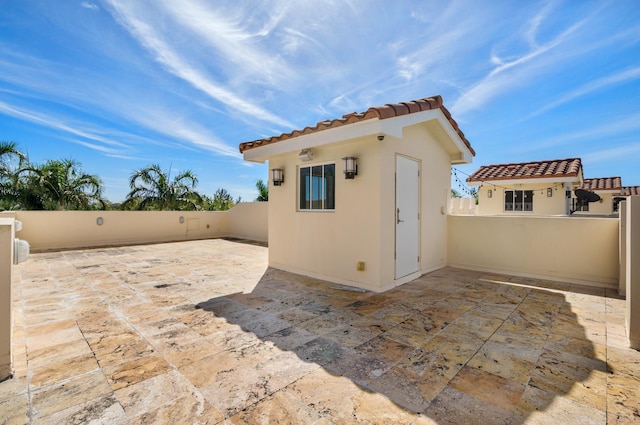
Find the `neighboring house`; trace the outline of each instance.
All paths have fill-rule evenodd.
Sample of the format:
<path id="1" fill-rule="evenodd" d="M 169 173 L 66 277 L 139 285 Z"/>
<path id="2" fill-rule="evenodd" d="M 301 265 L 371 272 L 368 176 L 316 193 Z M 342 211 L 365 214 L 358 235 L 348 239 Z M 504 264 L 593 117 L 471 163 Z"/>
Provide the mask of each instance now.
<path id="1" fill-rule="evenodd" d="M 613 209 L 614 213 L 619 213 L 619 203 L 627 198 L 627 197 L 640 195 L 640 186 L 626 186 L 621 188 L 620 192 L 613 197 Z"/>
<path id="2" fill-rule="evenodd" d="M 447 264 L 447 208 L 451 186 L 451 164 L 470 163 L 475 152 L 445 107 L 440 96 L 407 102 L 373 107 L 362 113 L 349 113 L 338 119 L 322 121 L 312 126 L 273 137 L 239 144 L 245 160 L 259 162 L 269 161 L 269 266 L 334 282 L 377 291 L 387 290 Z"/>
<path id="3" fill-rule="evenodd" d="M 599 199 L 593 202 L 587 202 L 587 198 L 574 197 L 572 211 L 581 213 L 580 215 L 586 214 L 593 215 L 611 215 L 617 212 L 617 202 L 614 203 L 614 199 L 619 196 L 622 189 L 621 177 L 607 177 L 603 178 L 593 178 L 585 179 L 581 188 L 582 190 L 595 193 Z"/>
<path id="4" fill-rule="evenodd" d="M 570 215 L 572 206 L 572 196 L 574 189 L 581 188 L 583 183 L 583 170 L 580 158 L 570 158 L 522 163 L 503 164 L 482 166 L 466 180 L 469 185 L 478 187 L 478 204 L 476 208 L 476 214 L 481 215 Z"/>

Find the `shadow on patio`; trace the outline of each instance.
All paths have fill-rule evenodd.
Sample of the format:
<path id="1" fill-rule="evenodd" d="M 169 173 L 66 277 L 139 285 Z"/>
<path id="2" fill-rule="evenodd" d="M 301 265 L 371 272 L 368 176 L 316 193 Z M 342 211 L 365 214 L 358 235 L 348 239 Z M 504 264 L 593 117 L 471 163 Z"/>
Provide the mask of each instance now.
<path id="1" fill-rule="evenodd" d="M 247 362 L 224 362 L 226 354 L 220 354 L 220 361 L 207 380 L 219 400 L 229 396 L 227 414 L 235 413 L 232 406 L 249 406 L 243 417 L 251 423 L 264 416 L 264 405 L 255 403 L 277 390 L 284 399 L 299 400 L 315 411 L 317 417 L 336 422 L 372 418 L 360 410 L 365 403 L 369 409 L 374 404 L 363 400 L 362 390 L 334 377 L 342 377 L 373 393 L 383 395 L 406 410 L 406 414 L 386 407 L 379 420 L 387 423 L 431 419 L 439 423 L 523 423 L 535 412 L 544 412 L 553 403 L 553 409 L 543 420 L 580 423 L 606 423 L 606 378 L 605 304 L 593 295 L 604 294 L 605 290 L 558 283 L 498 276 L 446 268 L 390 291 L 379 294 L 355 290 L 269 268 L 250 294 L 237 293 L 204 301 L 195 306 L 241 327 L 267 344 L 297 355 L 307 366 L 293 362 L 285 355 L 282 362 L 261 362 L 256 346 L 239 347 L 233 355 L 255 359 L 247 369 Z M 588 334 L 573 309 L 579 309 L 592 324 Z M 272 381 L 276 376 L 288 384 L 280 388 Z M 310 365 L 320 365 L 322 370 L 314 370 Z M 532 287 L 533 282 L 549 288 Z M 225 337 L 240 337 L 233 333 Z"/>

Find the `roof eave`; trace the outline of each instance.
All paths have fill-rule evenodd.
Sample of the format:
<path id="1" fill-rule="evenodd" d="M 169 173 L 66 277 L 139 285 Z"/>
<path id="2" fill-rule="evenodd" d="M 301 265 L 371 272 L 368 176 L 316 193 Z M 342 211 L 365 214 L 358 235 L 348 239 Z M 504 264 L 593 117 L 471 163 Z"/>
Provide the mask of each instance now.
<path id="1" fill-rule="evenodd" d="M 532 177 L 501 179 L 485 179 L 481 181 L 473 180 L 475 181 L 467 181 L 468 186 L 479 186 L 484 184 L 493 185 L 499 185 L 532 184 L 563 183 L 581 183 L 581 176 L 577 175 L 570 176 Z"/>
<path id="2" fill-rule="evenodd" d="M 378 135 L 383 134 L 402 139 L 404 127 L 416 124 L 435 120 L 443 130 L 449 140 L 455 146 L 454 153 L 450 154 L 451 164 L 471 163 L 474 153 L 470 150 L 446 117 L 440 109 L 434 109 L 385 119 L 373 118 L 344 125 L 337 127 L 315 132 L 244 150 L 243 157 L 246 161 L 263 162 L 271 157 L 309 148 L 316 148 L 336 143 L 345 142 L 358 138 L 376 136 L 376 142 Z"/>
<path id="3" fill-rule="evenodd" d="M 248 161 L 259 162 L 263 162 L 267 160 L 271 157 L 309 148 L 316 148 L 326 145 L 368 136 L 376 135 L 383 133 L 379 119 L 369 119 L 338 127 L 289 138 L 281 141 L 247 149 L 243 153 L 243 158 Z M 387 130 L 386 134 L 390 134 Z"/>
<path id="4" fill-rule="evenodd" d="M 609 194 L 615 194 L 620 193 L 621 189 L 620 188 L 612 189 L 602 189 L 593 188 L 589 189 L 585 189 L 598 193 Z"/>

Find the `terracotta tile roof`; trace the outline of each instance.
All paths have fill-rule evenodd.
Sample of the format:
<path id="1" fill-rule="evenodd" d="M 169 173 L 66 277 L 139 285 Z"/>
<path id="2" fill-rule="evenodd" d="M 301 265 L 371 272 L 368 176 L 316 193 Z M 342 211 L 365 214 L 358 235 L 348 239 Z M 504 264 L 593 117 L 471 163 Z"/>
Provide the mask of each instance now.
<path id="1" fill-rule="evenodd" d="M 622 188 L 621 177 L 609 177 L 605 178 L 595 178 L 585 179 L 582 186 L 582 189 L 591 191 L 596 190 L 621 190 Z"/>
<path id="2" fill-rule="evenodd" d="M 633 196 L 640 195 L 640 186 L 633 186 L 629 187 L 622 187 L 621 190 L 620 195 L 623 196 Z"/>
<path id="3" fill-rule="evenodd" d="M 432 97 L 394 104 L 388 104 L 381 106 L 371 107 L 367 111 L 360 113 L 354 112 L 348 113 L 337 119 L 320 121 L 314 126 L 306 127 L 301 130 L 296 130 L 273 137 L 241 143 L 239 146 L 240 153 L 250 149 L 274 143 L 304 135 L 363 121 L 376 118 L 380 120 L 406 115 L 423 111 L 439 109 L 441 110 L 453 128 L 474 156 L 475 152 L 463 133 L 459 128 L 457 123 L 452 117 L 449 111 L 444 107 L 442 97 L 438 95 Z"/>
<path id="4" fill-rule="evenodd" d="M 578 176 L 582 167 L 580 158 L 564 159 L 522 163 L 491 165 L 483 166 L 467 178 L 467 182 L 476 182 L 502 180 L 543 178 L 556 177 L 567 177 Z"/>

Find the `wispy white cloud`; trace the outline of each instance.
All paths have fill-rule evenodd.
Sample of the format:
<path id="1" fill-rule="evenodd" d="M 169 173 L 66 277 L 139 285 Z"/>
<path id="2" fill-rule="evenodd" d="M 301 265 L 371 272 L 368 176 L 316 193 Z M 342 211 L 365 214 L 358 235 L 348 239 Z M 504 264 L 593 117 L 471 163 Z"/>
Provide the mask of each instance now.
<path id="1" fill-rule="evenodd" d="M 95 144 L 97 143 L 92 143 L 85 141 L 72 138 L 71 137 L 70 141 L 80 145 L 108 155 L 116 155 L 122 150 L 114 149 L 106 146 Z"/>
<path id="2" fill-rule="evenodd" d="M 567 93 L 556 100 L 546 104 L 541 108 L 535 111 L 525 118 L 528 119 L 541 114 L 549 110 L 571 101 L 577 98 L 608 87 L 640 79 L 640 67 L 633 68 L 591 81 L 574 90 Z"/>
<path id="3" fill-rule="evenodd" d="M 428 12 L 413 11 L 414 18 L 429 23 L 423 28 L 424 33 L 418 44 L 414 40 L 401 38 L 390 46 L 395 58 L 395 66 L 398 76 L 405 80 L 410 81 L 426 74 L 433 78 L 435 73 L 439 73 L 441 67 L 451 67 L 451 59 L 477 42 L 478 37 L 469 37 L 473 34 L 477 34 L 478 27 L 482 27 L 483 18 L 479 15 L 473 20 L 465 18 L 463 2 L 452 1 L 429 7 Z"/>
<path id="4" fill-rule="evenodd" d="M 530 20 L 529 24 L 524 33 L 524 37 L 528 44 L 534 48 L 539 47 L 537 40 L 536 40 L 540 25 L 545 21 L 549 14 L 555 7 L 557 2 L 553 1 L 550 1 L 540 9 L 538 13 Z"/>
<path id="5" fill-rule="evenodd" d="M 100 9 L 99 8 L 96 4 L 88 2 L 87 3 L 86 1 L 81 3 L 81 6 L 84 8 L 96 11 Z"/>
<path id="6" fill-rule="evenodd" d="M 622 116 L 617 120 L 609 122 L 606 124 L 589 127 L 581 130 L 563 134 L 553 137 L 536 141 L 536 142 L 522 146 L 519 150 L 524 152 L 542 150 L 552 147 L 556 147 L 560 145 L 579 141 L 583 143 L 587 143 L 594 140 L 599 142 L 611 138 L 640 130 L 640 113 L 636 113 L 630 115 Z"/>
<path id="7" fill-rule="evenodd" d="M 168 111 L 169 107 L 157 104 L 147 100 L 148 95 L 137 87 L 124 86 L 123 90 L 116 89 L 117 83 L 95 86 L 93 80 L 100 77 L 92 74 L 75 75 L 68 72 L 66 68 L 34 58 L 20 56 L 22 65 L 0 63 L 0 70 L 8 70 L 0 76 L 0 82 L 4 79 L 15 85 L 24 87 L 24 91 L 10 90 L 4 91 L 22 99 L 33 96 L 40 101 L 52 102 L 69 107 L 77 111 L 92 111 L 95 115 L 109 116 L 115 121 L 132 123 L 154 133 L 163 135 L 163 140 L 141 137 L 135 134 L 108 129 L 86 129 L 82 124 L 72 125 L 59 113 L 55 115 L 39 113 L 12 105 L 5 102 L 0 103 L 0 112 L 47 127 L 65 131 L 71 134 L 108 145 L 115 145 L 121 149 L 134 146 L 150 145 L 179 146 L 183 150 L 205 149 L 210 152 L 239 158 L 239 153 L 233 148 L 220 141 L 211 130 L 205 129 L 196 121 L 176 118 L 176 113 Z M 99 148 L 94 144 L 84 145 L 107 155 L 123 154 Z M 139 100 L 133 103 L 128 100 L 132 95 Z M 54 73 L 52 69 L 61 69 L 61 73 Z M 126 139 L 127 143 L 115 142 Z"/>
<path id="8" fill-rule="evenodd" d="M 59 117 L 23 109 L 0 101 L 0 113 L 48 128 L 64 132 L 71 136 L 67 140 L 99 152 L 107 156 L 118 157 L 124 159 L 140 159 L 136 155 L 126 154 L 137 151 L 136 146 L 160 145 L 178 147 L 185 150 L 203 149 L 212 153 L 235 158 L 240 160 L 241 156 L 236 149 L 221 142 L 197 123 L 178 119 L 159 109 L 155 110 L 148 110 L 147 113 L 138 115 L 135 119 L 137 123 L 152 130 L 157 134 L 161 134 L 177 142 L 169 142 L 110 129 L 102 129 L 80 123 L 70 123 Z"/>
<path id="9" fill-rule="evenodd" d="M 640 153 L 640 142 L 638 142 L 614 148 L 608 148 L 592 152 L 582 155 L 582 158 L 585 163 L 594 163 L 605 162 L 615 160 L 627 159 L 631 156 L 638 156 Z"/>
<path id="10" fill-rule="evenodd" d="M 187 82 L 197 89 L 205 93 L 212 98 L 241 113 L 252 116 L 256 119 L 268 122 L 284 127 L 294 127 L 288 121 L 260 107 L 251 101 L 238 96 L 213 80 L 203 72 L 190 64 L 174 49 L 168 44 L 152 25 L 143 21 L 143 17 L 138 16 L 131 3 L 114 0 L 108 0 L 113 8 L 116 19 L 137 39 L 140 44 L 153 53 L 155 60 L 162 64 L 169 72 Z"/>
<path id="11" fill-rule="evenodd" d="M 180 26 L 178 28 L 196 35 L 198 39 L 214 49 L 219 56 L 223 57 L 228 66 L 233 67 L 234 71 L 249 74 L 254 81 L 264 81 L 270 84 L 280 85 L 294 77 L 289 66 L 280 56 L 278 52 L 266 50 L 257 41 L 270 33 L 286 13 L 280 2 L 272 2 L 273 8 L 269 10 L 271 19 L 261 28 L 257 31 L 250 27 L 251 21 L 247 22 L 242 14 L 230 15 L 226 9 L 214 8 L 215 3 L 192 0 L 161 0 L 161 5 Z"/>
<path id="12" fill-rule="evenodd" d="M 551 11 L 548 4 L 534 18 L 530 20 L 527 27 L 524 31 L 523 36 L 529 43 L 529 50 L 520 55 L 506 59 L 500 57 L 493 51 L 490 60 L 495 66 L 485 77 L 461 94 L 451 108 L 454 114 L 459 115 L 478 108 L 516 86 L 528 84 L 531 78 L 536 78 L 543 70 L 555 66 L 554 62 L 557 58 L 549 56 L 543 59 L 543 57 L 568 40 L 582 27 L 586 24 L 587 19 L 583 19 L 571 25 L 549 41 L 540 45 L 536 40 L 536 33 L 543 20 Z"/>
<path id="13" fill-rule="evenodd" d="M 45 114 L 36 113 L 19 108 L 0 101 L 0 113 L 16 118 L 50 128 L 63 131 L 76 136 L 102 143 L 106 145 L 122 148 L 126 148 L 126 145 L 123 144 L 95 133 L 90 130 L 79 128 L 66 123 L 57 118 L 52 117 Z"/>
<path id="14" fill-rule="evenodd" d="M 281 44 L 283 51 L 288 54 L 292 54 L 298 51 L 301 47 L 306 45 L 306 43 L 309 43 L 317 47 L 317 48 L 324 49 L 322 44 L 312 37 L 296 29 L 290 28 L 284 28 L 283 33 L 284 33 Z"/>

